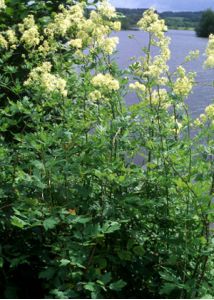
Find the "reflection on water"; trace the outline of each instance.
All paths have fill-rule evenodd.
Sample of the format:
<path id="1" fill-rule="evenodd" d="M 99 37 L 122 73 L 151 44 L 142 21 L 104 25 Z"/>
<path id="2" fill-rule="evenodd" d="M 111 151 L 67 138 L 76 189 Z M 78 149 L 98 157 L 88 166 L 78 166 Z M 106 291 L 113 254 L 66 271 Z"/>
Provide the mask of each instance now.
<path id="1" fill-rule="evenodd" d="M 183 63 L 184 57 L 188 55 L 189 51 L 199 49 L 201 54 L 198 60 L 190 62 L 186 66 L 187 71 L 196 71 L 198 75 L 196 79 L 198 83 L 198 86 L 194 88 L 194 92 L 187 100 L 191 113 L 194 118 L 203 112 L 205 107 L 213 101 L 214 97 L 214 87 L 206 86 L 214 81 L 214 70 L 203 70 L 203 63 L 205 59 L 204 53 L 207 45 L 208 39 L 200 38 L 196 37 L 195 32 L 191 31 L 175 30 L 170 30 L 166 33 L 171 39 L 171 47 L 172 57 L 169 63 L 171 71 L 174 71 L 177 66 Z M 142 55 L 142 48 L 148 44 L 148 36 L 146 33 L 139 31 L 122 31 L 116 34 L 120 39 L 120 43 L 118 46 L 118 53 L 116 54 L 116 58 L 121 68 L 126 68 L 130 63 L 130 57 L 138 57 Z M 137 99 L 132 95 L 127 96 L 127 103 L 129 104 L 134 103 Z M 136 37 L 134 39 L 130 39 L 128 35 L 133 35 Z"/>

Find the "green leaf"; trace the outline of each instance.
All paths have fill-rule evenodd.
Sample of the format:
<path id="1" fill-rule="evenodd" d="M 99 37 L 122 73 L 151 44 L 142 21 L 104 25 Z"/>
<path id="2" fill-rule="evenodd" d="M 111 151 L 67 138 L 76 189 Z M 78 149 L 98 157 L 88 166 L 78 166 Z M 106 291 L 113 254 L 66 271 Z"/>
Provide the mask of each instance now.
<path id="1" fill-rule="evenodd" d="M 72 216 L 72 223 L 76 223 L 85 224 L 91 221 L 91 218 L 90 217 L 78 216 Z"/>
<path id="2" fill-rule="evenodd" d="M 88 283 L 84 285 L 84 288 L 89 291 L 94 292 L 96 290 L 96 286 L 95 283 L 91 282 L 88 282 Z"/>
<path id="3" fill-rule="evenodd" d="M 47 230 L 51 229 L 55 228 L 58 223 L 59 223 L 59 219 L 51 217 L 47 219 L 45 221 L 44 219 L 43 225 L 46 231 L 49 231 Z"/>
<path id="4" fill-rule="evenodd" d="M 111 281 L 112 277 L 110 272 L 105 273 L 104 275 L 102 275 L 100 279 L 101 279 L 104 284 L 107 284 Z"/>
<path id="5" fill-rule="evenodd" d="M 127 261 L 131 261 L 132 259 L 132 253 L 131 251 L 127 251 L 125 250 L 119 249 L 118 253 L 117 251 L 118 257 L 122 260 Z"/>
<path id="6" fill-rule="evenodd" d="M 201 299 L 213 299 L 213 296 L 209 294 L 207 294 L 203 296 L 202 295 Z"/>
<path id="7" fill-rule="evenodd" d="M 44 164 L 40 161 L 36 160 L 31 163 L 36 167 L 34 168 L 37 168 L 39 170 L 44 170 Z"/>
<path id="8" fill-rule="evenodd" d="M 96 263 L 99 267 L 101 269 L 106 269 L 107 267 L 107 260 L 106 259 L 102 257 L 98 257 L 95 261 L 96 261 Z"/>
<path id="9" fill-rule="evenodd" d="M 120 223 L 113 221 L 108 221 L 110 222 L 106 222 L 103 226 L 102 231 L 107 234 L 108 233 L 112 233 L 120 229 L 121 225 Z"/>
<path id="10" fill-rule="evenodd" d="M 62 291 L 58 289 L 54 289 L 50 291 L 50 294 L 54 296 L 54 299 L 74 299 L 78 298 L 78 294 L 72 290 L 71 289 L 64 291 Z"/>
<path id="11" fill-rule="evenodd" d="M 27 224 L 26 222 L 16 216 L 12 216 L 11 219 L 11 223 L 12 225 L 21 229 L 23 229 Z"/>
<path id="12" fill-rule="evenodd" d="M 144 246 L 135 246 L 133 249 L 133 251 L 136 255 L 141 256 L 143 256 L 145 252 L 144 248 L 142 247 Z"/>
<path id="13" fill-rule="evenodd" d="M 55 289 L 50 292 L 50 293 L 56 297 L 54 298 L 61 299 L 66 299 L 67 297 L 66 293 L 61 291 L 57 289 Z"/>
<path id="14" fill-rule="evenodd" d="M 181 287 L 173 283 L 165 283 L 161 289 L 160 292 L 160 294 L 164 295 L 168 295 L 174 290 L 181 288 Z"/>
<path id="15" fill-rule="evenodd" d="M 51 267 L 50 267 L 45 270 L 40 272 L 39 275 L 39 279 L 44 279 L 49 280 L 53 278 L 55 274 L 56 270 L 55 268 Z"/>
<path id="16" fill-rule="evenodd" d="M 27 264 L 29 263 L 26 256 L 20 256 L 11 260 L 10 261 L 10 266 L 11 268 L 15 268 L 20 265 L 23 264 Z"/>
<path id="17" fill-rule="evenodd" d="M 2 257 L 0 257 L 0 268 L 2 268 L 4 263 L 4 261 Z"/>
<path id="18" fill-rule="evenodd" d="M 70 260 L 66 259 L 61 259 L 60 262 L 60 266 L 66 266 L 70 264 L 71 263 Z"/>
<path id="19" fill-rule="evenodd" d="M 164 268 L 163 267 L 164 271 L 159 272 L 160 275 L 162 279 L 165 279 L 163 280 L 167 281 L 179 284 L 179 281 L 175 274 L 172 273 L 172 271 Z"/>
<path id="20" fill-rule="evenodd" d="M 120 279 L 121 280 L 119 280 L 116 282 L 110 284 L 109 288 L 112 290 L 117 291 L 121 291 L 122 289 L 123 288 L 128 284 L 124 281 Z"/>

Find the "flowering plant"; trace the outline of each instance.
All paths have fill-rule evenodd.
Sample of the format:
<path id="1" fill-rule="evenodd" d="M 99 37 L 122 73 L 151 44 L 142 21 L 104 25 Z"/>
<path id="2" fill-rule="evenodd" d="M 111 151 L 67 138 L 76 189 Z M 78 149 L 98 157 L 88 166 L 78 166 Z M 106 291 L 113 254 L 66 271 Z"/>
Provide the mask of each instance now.
<path id="1" fill-rule="evenodd" d="M 192 120 L 185 102 L 195 84 L 195 73 L 186 71 L 183 65 L 178 67 L 174 73 L 170 73 L 168 63 L 171 54 L 169 48 L 170 40 L 165 36 L 166 25 L 152 9 L 146 11 L 137 25 L 149 34 L 149 43 L 139 58 L 125 71 L 118 68 L 113 55 L 119 40 L 111 35 L 112 31 L 120 31 L 120 24 L 115 8 L 107 1 L 47 1 L 23 5 L 23 17 L 16 22 L 9 15 L 15 3 L 0 1 L 1 16 L 5 22 L 0 33 L 1 72 L 0 147 L 0 212 L 1 216 L 0 229 L 2 242 L 0 248 L 0 294 L 2 298 L 44 297 L 65 298 L 154 298 L 158 297 L 189 298 L 214 296 L 213 273 L 213 233 L 211 225 L 213 221 L 214 167 L 213 153 L 214 111 L 212 103 L 197 120 Z M 208 43 L 206 66 L 213 67 L 213 35 Z M 136 93 L 139 102 L 128 107 L 123 98 L 132 92 Z M 185 63 L 198 56 L 198 51 L 189 53 Z M 152 47 L 158 48 L 158 55 L 152 56 Z M 142 164 L 136 161 L 137 155 L 142 157 Z"/>

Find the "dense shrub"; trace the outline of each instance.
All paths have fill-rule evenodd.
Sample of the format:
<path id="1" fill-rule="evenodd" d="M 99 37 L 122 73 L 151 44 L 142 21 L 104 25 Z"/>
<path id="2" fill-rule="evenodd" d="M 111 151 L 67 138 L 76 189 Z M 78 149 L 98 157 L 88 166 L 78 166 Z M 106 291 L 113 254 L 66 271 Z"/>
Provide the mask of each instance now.
<path id="1" fill-rule="evenodd" d="M 203 13 L 201 19 L 197 28 L 196 29 L 197 36 L 202 37 L 209 37 L 210 34 L 214 34 L 214 12 L 210 9 L 209 9 L 204 12 Z"/>
<path id="2" fill-rule="evenodd" d="M 127 71 L 120 70 L 112 58 L 118 39 L 110 36 L 112 31 L 121 29 L 114 8 L 104 1 L 88 14 L 86 1 L 67 1 L 51 14 L 44 9 L 42 14 L 35 17 L 33 11 L 18 24 L 4 25 L 0 37 L 1 100 L 0 105 L 0 185 L 0 221 L 0 297 L 5 298 L 31 298 L 35 297 L 74 298 L 183 298 L 214 296 L 213 275 L 213 233 L 209 225 L 213 222 L 213 205 L 214 183 L 213 154 L 214 108 L 211 104 L 199 119 L 192 121 L 185 102 L 195 83 L 193 73 L 188 73 L 180 65 L 174 74 L 170 74 L 167 63 L 170 57 L 169 40 L 164 34 L 166 27 L 153 10 L 148 10 L 137 25 L 149 34 L 149 45 Z M 134 91 L 140 102 L 129 107 L 124 104 L 124 96 Z M 213 41 L 212 36 L 207 51 L 207 67 L 213 67 Z M 13 1 L 8 1 L 8 7 L 1 14 L 10 14 L 10 7 Z M 142 156 L 144 164 L 135 163 L 137 154 Z M 186 62 L 198 56 L 195 51 L 186 58 Z M 156 56 L 151 56 L 153 46 L 160 50 Z M 191 134 L 193 129 L 197 131 L 192 139 Z"/>

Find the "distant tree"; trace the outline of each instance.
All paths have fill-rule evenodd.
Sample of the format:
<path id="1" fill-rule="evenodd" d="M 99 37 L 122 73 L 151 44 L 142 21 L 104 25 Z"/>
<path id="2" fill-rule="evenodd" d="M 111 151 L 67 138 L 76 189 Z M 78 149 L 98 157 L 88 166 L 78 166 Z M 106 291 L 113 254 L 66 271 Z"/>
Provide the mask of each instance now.
<path id="1" fill-rule="evenodd" d="M 202 37 L 207 37 L 212 33 L 214 33 L 214 11 L 211 10 L 211 9 L 207 9 L 202 15 L 201 19 L 197 28 L 196 29 L 197 36 Z"/>

